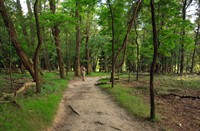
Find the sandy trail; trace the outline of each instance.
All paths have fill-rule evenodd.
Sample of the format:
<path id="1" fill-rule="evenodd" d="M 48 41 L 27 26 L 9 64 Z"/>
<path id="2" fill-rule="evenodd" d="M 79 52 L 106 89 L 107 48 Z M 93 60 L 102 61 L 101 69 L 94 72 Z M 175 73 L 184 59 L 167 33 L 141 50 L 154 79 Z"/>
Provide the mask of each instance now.
<path id="1" fill-rule="evenodd" d="M 95 82 L 96 83 L 100 77 L 87 77 L 85 82 L 78 80 L 74 80 L 69 83 L 68 88 L 64 94 L 63 99 L 60 104 L 57 114 L 55 117 L 53 125 L 48 131 L 151 131 L 155 129 L 153 129 L 145 123 L 138 122 L 132 117 L 122 108 L 117 105 L 108 94 L 102 91 L 102 90 L 95 86 Z"/>

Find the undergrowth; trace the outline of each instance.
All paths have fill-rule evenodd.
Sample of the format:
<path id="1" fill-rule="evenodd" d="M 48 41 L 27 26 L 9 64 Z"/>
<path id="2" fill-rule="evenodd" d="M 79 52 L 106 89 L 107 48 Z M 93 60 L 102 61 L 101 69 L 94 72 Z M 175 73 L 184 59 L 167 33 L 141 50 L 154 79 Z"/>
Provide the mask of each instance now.
<path id="1" fill-rule="evenodd" d="M 0 130 L 5 131 L 34 131 L 43 130 L 50 126 L 53 120 L 53 118 L 56 112 L 58 105 L 62 98 L 63 91 L 66 89 L 68 80 L 72 77 L 72 73 L 65 79 L 61 79 L 59 78 L 59 74 L 55 73 L 51 72 L 53 73 L 45 73 L 43 77 L 44 79 L 44 83 L 40 94 L 36 94 L 31 90 L 29 90 L 25 97 L 22 95 L 15 99 L 16 103 L 0 104 Z M 19 77 L 18 74 L 15 76 Z"/>
<path id="2" fill-rule="evenodd" d="M 148 106 L 141 97 L 139 97 L 133 94 L 133 89 L 124 87 L 122 84 L 118 84 L 113 88 L 111 88 L 110 84 L 103 84 L 105 85 L 100 85 L 100 87 L 110 93 L 121 106 L 127 109 L 130 113 L 139 118 L 147 118 L 149 115 L 149 108 Z M 102 79 L 99 81 L 104 82 L 106 81 L 106 79 Z"/>

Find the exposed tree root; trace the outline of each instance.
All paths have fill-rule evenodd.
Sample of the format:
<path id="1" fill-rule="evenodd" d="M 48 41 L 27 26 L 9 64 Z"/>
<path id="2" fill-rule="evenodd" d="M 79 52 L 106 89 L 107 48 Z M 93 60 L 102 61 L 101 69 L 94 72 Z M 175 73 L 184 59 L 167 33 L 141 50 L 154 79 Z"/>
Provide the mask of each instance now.
<path id="1" fill-rule="evenodd" d="M 94 85 L 101 85 L 110 84 L 110 82 L 99 82 Z"/>
<path id="2" fill-rule="evenodd" d="M 121 131 L 121 129 L 113 126 L 110 126 L 111 128 Z"/>
<path id="3" fill-rule="evenodd" d="M 95 121 L 94 123 L 98 125 L 103 125 L 105 124 L 99 121 Z"/>
<path id="4" fill-rule="evenodd" d="M 37 84 L 34 82 L 25 82 L 27 83 L 23 84 L 22 88 L 21 86 L 17 91 L 16 90 L 14 96 L 16 96 L 20 93 L 32 86 L 35 86 Z"/>
<path id="5" fill-rule="evenodd" d="M 77 111 L 70 105 L 69 104 L 69 108 L 76 114 L 80 116 L 81 115 L 77 112 L 79 111 Z"/>
<path id="6" fill-rule="evenodd" d="M 196 99 L 200 99 L 200 96 L 195 96 L 185 95 L 181 95 L 170 93 L 171 94 L 166 94 L 162 96 L 173 96 L 183 98 L 187 98 Z"/>
<path id="7" fill-rule="evenodd" d="M 16 91 L 13 93 L 2 93 L 2 97 L 0 99 L 0 104 L 7 103 L 11 103 L 17 105 L 19 107 L 20 107 L 19 104 L 18 105 L 14 99 L 14 97 L 15 97 L 20 93 L 32 86 L 35 86 L 35 82 L 27 82 L 25 83 L 24 83 L 22 87 L 21 87 Z"/>

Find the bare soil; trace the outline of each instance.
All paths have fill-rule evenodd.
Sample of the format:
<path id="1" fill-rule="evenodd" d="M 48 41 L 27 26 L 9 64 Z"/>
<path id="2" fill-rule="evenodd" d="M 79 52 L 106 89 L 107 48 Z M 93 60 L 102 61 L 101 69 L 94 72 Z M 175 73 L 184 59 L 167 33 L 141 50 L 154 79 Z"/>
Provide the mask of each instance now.
<path id="1" fill-rule="evenodd" d="M 150 126 L 147 122 L 143 122 L 139 121 L 131 116 L 125 109 L 120 107 L 115 103 L 111 96 L 94 85 L 101 77 L 87 77 L 85 82 L 80 79 L 72 80 L 69 84 L 67 89 L 60 104 L 52 126 L 47 131 L 151 131 L 156 130 Z"/>

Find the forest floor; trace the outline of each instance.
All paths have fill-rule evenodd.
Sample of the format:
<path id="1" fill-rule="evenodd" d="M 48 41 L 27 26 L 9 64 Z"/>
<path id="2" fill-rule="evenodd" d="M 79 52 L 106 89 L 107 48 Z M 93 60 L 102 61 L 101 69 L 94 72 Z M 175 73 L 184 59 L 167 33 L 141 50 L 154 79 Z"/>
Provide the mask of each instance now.
<path id="1" fill-rule="evenodd" d="M 116 131 L 114 130 L 147 131 L 145 130 L 151 131 L 155 130 L 164 131 L 172 130 L 177 131 L 199 131 L 200 127 L 200 77 L 197 75 L 186 75 L 183 77 L 176 75 L 160 75 L 155 77 L 155 93 L 156 112 L 159 116 L 158 120 L 153 124 L 146 119 L 134 118 L 134 116 L 128 112 L 123 108 L 120 107 L 110 94 L 96 86 L 95 85 L 101 77 L 87 77 L 86 81 L 82 82 L 80 78 L 74 78 L 69 84 L 67 89 L 64 94 L 63 98 L 60 104 L 52 127 L 48 128 L 48 131 L 58 131 L 67 130 L 72 131 L 91 130 L 91 131 L 95 130 Z M 148 74 L 141 74 L 138 81 L 136 81 L 132 78 L 128 80 L 127 76 L 120 76 L 120 80 L 116 80 L 116 85 L 131 89 L 133 96 L 137 96 L 145 100 L 145 104 L 149 106 L 149 78 Z M 24 83 L 28 81 L 32 81 L 32 79 L 26 75 L 22 76 L 17 74 L 15 74 L 13 81 L 14 88 L 10 88 L 10 81 L 8 77 L 3 75 L 0 78 L 0 93 L 4 92 L 11 93 L 21 87 Z M 24 93 L 25 96 L 30 94 Z"/>
<path id="2" fill-rule="evenodd" d="M 112 98 L 109 94 L 94 85 L 101 77 L 87 77 L 85 82 L 77 78 L 69 83 L 68 88 L 64 94 L 63 98 L 60 104 L 56 115 L 54 121 L 53 126 L 48 129 L 48 131 L 151 131 L 156 130 L 151 126 L 150 122 L 144 122 L 137 119 L 130 115 L 125 109 L 118 106 L 118 105 Z"/>
<path id="3" fill-rule="evenodd" d="M 154 84 L 155 88 L 155 95 L 156 111 L 160 118 L 159 117 L 160 120 L 155 123 L 155 127 L 156 126 L 161 130 L 188 131 L 200 131 L 200 80 L 199 76 L 195 75 L 190 75 L 182 77 L 174 75 L 172 76 L 168 75 L 164 76 L 165 75 L 157 77 L 158 76 L 156 76 Z M 141 76 L 138 81 L 133 81 L 129 82 L 127 78 L 123 78 L 118 81 L 118 83 L 122 84 L 125 88 L 129 88 L 133 89 L 133 94 L 141 97 L 145 100 L 148 105 L 149 101 L 149 82 L 146 76 Z"/>

